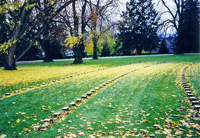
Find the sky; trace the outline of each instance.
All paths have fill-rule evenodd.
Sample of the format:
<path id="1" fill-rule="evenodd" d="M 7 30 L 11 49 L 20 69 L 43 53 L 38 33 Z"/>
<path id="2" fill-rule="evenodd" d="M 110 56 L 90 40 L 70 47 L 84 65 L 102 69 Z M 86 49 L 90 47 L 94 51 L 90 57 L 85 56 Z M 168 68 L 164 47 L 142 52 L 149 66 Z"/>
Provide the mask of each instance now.
<path id="1" fill-rule="evenodd" d="M 156 4 L 154 5 L 156 10 L 160 12 L 161 13 L 165 11 L 167 9 L 161 4 L 162 3 L 158 4 L 159 0 L 153 0 L 153 4 L 154 3 Z M 121 4 L 122 3 L 120 7 L 120 12 L 127 10 L 126 9 L 126 3 L 131 1 L 129 0 L 121 0 Z M 161 20 L 170 19 L 171 17 L 172 16 L 168 13 L 165 14 L 164 13 L 161 17 Z M 173 0 L 165 0 L 167 4 L 168 6 L 169 4 L 169 7 L 174 9 L 175 12 L 175 8 L 173 7 L 175 7 L 173 2 L 171 1 Z M 167 32 L 167 34 L 174 34 L 175 33 L 174 29 L 169 29 Z"/>

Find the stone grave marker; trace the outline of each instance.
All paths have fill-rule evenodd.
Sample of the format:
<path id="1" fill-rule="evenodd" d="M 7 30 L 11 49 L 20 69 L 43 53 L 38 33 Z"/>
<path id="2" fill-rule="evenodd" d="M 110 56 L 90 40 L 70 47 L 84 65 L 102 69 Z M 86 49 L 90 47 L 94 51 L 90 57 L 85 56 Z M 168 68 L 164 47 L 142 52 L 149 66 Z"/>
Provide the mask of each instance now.
<path id="1" fill-rule="evenodd" d="M 190 90 L 190 88 L 183 88 L 186 90 Z"/>
<path id="2" fill-rule="evenodd" d="M 61 113 L 57 112 L 52 115 L 55 117 L 56 117 L 60 115 L 60 114 Z"/>
<path id="3" fill-rule="evenodd" d="M 188 97 L 193 97 L 194 95 L 190 93 L 188 93 Z"/>
<path id="4" fill-rule="evenodd" d="M 196 105 L 194 106 L 198 111 L 200 109 L 200 105 Z"/>
<path id="5" fill-rule="evenodd" d="M 70 104 L 71 106 L 75 106 L 77 104 L 75 102 L 71 102 Z"/>
<path id="6" fill-rule="evenodd" d="M 185 92 L 188 94 L 192 92 L 189 90 Z"/>
<path id="7" fill-rule="evenodd" d="M 198 105 L 200 102 L 198 101 L 192 101 L 192 105 Z"/>
<path id="8" fill-rule="evenodd" d="M 17 90 L 13 92 L 18 93 L 19 93 L 19 90 Z"/>
<path id="9" fill-rule="evenodd" d="M 63 107 L 62 110 L 65 111 L 69 111 L 69 107 Z"/>
<path id="10" fill-rule="evenodd" d="M 11 93 L 6 93 L 5 96 L 9 96 L 10 94 Z"/>
<path id="11" fill-rule="evenodd" d="M 82 99 L 86 99 L 87 97 L 87 95 L 83 95 L 82 98 Z"/>
<path id="12" fill-rule="evenodd" d="M 80 103 L 81 101 L 81 99 L 77 99 L 76 102 L 76 103 Z"/>
<path id="13" fill-rule="evenodd" d="M 91 92 L 87 92 L 87 96 L 91 96 L 92 93 Z"/>
<path id="14" fill-rule="evenodd" d="M 35 129 L 38 129 L 42 126 L 40 125 L 36 125 L 31 128 Z"/>
<path id="15" fill-rule="evenodd" d="M 104 85 L 100 85 L 99 88 L 102 88 L 103 86 Z"/>
<path id="16" fill-rule="evenodd" d="M 189 97 L 189 100 L 192 101 L 198 100 L 195 98 L 197 97 Z"/>
<path id="17" fill-rule="evenodd" d="M 51 118 L 47 118 L 42 121 L 46 122 L 53 122 L 53 119 Z"/>

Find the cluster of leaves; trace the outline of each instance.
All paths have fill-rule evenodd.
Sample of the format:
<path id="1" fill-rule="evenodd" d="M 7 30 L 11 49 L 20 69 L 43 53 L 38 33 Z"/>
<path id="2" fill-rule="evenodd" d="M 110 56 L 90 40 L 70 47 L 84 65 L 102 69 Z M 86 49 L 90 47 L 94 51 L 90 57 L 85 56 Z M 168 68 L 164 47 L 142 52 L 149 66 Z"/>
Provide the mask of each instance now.
<path id="1" fill-rule="evenodd" d="M 17 40 L 14 41 L 10 40 L 12 41 L 4 42 L 4 43 L 0 45 L 0 54 L 8 54 L 8 50 L 11 46 L 12 44 L 17 42 Z"/>
<path id="2" fill-rule="evenodd" d="M 85 50 L 89 55 L 93 55 L 93 47 L 94 47 L 92 39 L 94 36 L 95 35 L 91 34 L 89 36 L 90 39 L 84 39 L 84 38 L 85 36 L 83 35 L 78 37 L 72 36 L 65 39 L 64 43 L 72 49 L 73 49 L 74 46 L 79 44 L 81 43 L 85 44 L 83 45 L 85 46 Z M 116 39 L 112 36 L 112 34 L 107 32 L 102 35 L 101 36 L 98 41 L 97 44 L 97 53 L 100 54 L 101 54 L 102 51 L 104 47 L 103 45 L 106 44 L 109 49 L 110 53 L 112 54 L 116 53 L 116 48 L 115 50 L 116 41 L 115 43 Z M 84 40 L 82 43 L 82 40 L 83 38 Z M 98 35 L 100 35 L 99 33 Z"/>

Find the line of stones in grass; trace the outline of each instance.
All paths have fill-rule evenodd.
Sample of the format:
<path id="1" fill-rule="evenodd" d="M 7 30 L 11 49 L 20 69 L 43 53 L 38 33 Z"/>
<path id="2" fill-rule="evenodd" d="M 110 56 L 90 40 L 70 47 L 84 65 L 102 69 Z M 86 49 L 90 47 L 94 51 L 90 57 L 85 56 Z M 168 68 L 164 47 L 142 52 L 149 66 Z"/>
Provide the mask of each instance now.
<path id="1" fill-rule="evenodd" d="M 200 99 L 196 98 L 198 97 L 197 95 L 195 96 L 190 87 L 192 87 L 188 85 L 189 83 L 188 79 L 187 81 L 186 78 L 185 73 L 189 66 L 190 66 L 196 63 L 196 62 L 200 62 L 200 61 L 196 61 L 188 65 L 183 69 L 182 74 L 182 85 L 189 99 L 190 103 L 193 107 L 195 110 L 199 111 L 200 107 L 200 101 L 199 101 Z"/>
<path id="2" fill-rule="evenodd" d="M 38 84 L 34 87 L 35 86 L 31 86 L 28 88 L 23 88 L 20 90 L 15 90 L 15 91 L 11 93 L 7 93 L 4 95 L 0 95 L 0 99 L 4 99 L 15 95 L 23 93 L 27 91 L 35 88 L 39 88 L 46 85 L 50 85 L 52 83 L 59 82 L 66 79 L 67 78 L 71 78 L 82 75 L 95 72 L 108 69 L 113 68 L 124 66 L 130 65 L 132 64 L 145 62 L 147 61 L 139 61 L 141 62 L 137 62 L 125 64 L 111 67 L 104 68 L 92 70 L 92 71 L 85 72 L 78 74 L 72 75 L 65 77 L 61 78 L 63 79 L 52 80 L 54 81 L 49 81 L 46 83 Z"/>
<path id="3" fill-rule="evenodd" d="M 187 94 L 189 102 L 191 106 L 192 108 L 193 106 L 193 110 L 188 110 L 189 113 L 185 116 L 191 116 L 191 112 L 193 116 L 192 117 L 193 120 L 200 120 L 200 100 L 198 96 L 199 95 L 194 95 L 194 94 L 190 88 L 192 86 L 189 86 L 189 81 L 187 80 L 186 79 L 185 73 L 189 66 L 190 66 L 196 63 L 196 62 L 200 62 L 200 61 L 196 61 L 192 63 L 185 67 L 182 72 L 182 85 L 184 88 L 186 94 Z M 195 129 L 198 134 L 200 135 L 200 124 L 199 124 L 200 122 L 194 123 L 194 121 L 189 121 L 191 120 L 188 119 L 184 120 L 183 124 L 187 124 L 185 125 Z"/>
<path id="4" fill-rule="evenodd" d="M 64 107 L 63 106 L 62 111 L 54 112 L 50 117 L 40 121 L 37 125 L 33 125 L 29 131 L 24 131 L 24 133 L 32 132 L 30 131 L 32 130 L 36 132 L 39 131 L 43 131 L 47 130 L 48 127 L 54 124 L 60 123 L 65 120 L 72 111 L 76 109 L 80 106 L 85 103 L 100 91 L 101 91 L 107 87 L 105 86 L 108 86 L 117 81 L 125 76 L 138 70 L 142 69 L 142 68 L 138 68 L 118 76 L 100 85 L 94 89 L 91 90 L 84 95 L 82 95 L 82 97 L 77 99 L 69 104 L 69 106 Z M 169 60 L 171 61 L 162 62 L 151 65 L 146 66 L 142 67 L 145 68 L 155 65 L 170 62 L 174 60 Z M 70 119 L 68 122 L 70 123 Z"/>

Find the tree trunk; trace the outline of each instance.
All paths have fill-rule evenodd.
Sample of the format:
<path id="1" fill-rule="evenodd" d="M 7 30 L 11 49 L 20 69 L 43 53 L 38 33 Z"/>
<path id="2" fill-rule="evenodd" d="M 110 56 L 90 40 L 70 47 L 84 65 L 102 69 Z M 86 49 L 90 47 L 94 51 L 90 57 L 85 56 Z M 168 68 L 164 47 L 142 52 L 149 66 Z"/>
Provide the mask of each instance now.
<path id="1" fill-rule="evenodd" d="M 177 37 L 177 54 L 182 54 L 183 53 L 182 48 L 182 41 L 183 43 L 182 38 L 182 27 L 183 23 L 182 14 L 178 15 L 180 16 L 179 19 L 179 23 L 177 31 L 178 36 Z"/>
<path id="2" fill-rule="evenodd" d="M 18 43 L 13 43 L 10 48 L 9 47 L 8 53 L 6 57 L 6 64 L 4 69 L 7 70 L 16 70 L 15 58 L 14 55 L 17 44 Z"/>
<path id="3" fill-rule="evenodd" d="M 142 54 L 142 49 L 138 48 L 137 49 L 137 54 L 140 55 Z"/>
<path id="4" fill-rule="evenodd" d="M 82 56 L 77 53 L 76 54 L 77 56 L 75 58 L 73 64 L 82 64 L 83 63 Z"/>
<path id="5" fill-rule="evenodd" d="M 75 58 L 73 64 L 79 64 L 83 63 L 82 57 L 83 59 L 84 45 L 81 43 L 79 43 L 79 44 L 75 46 L 73 50 L 74 50 L 74 54 Z"/>
<path id="6" fill-rule="evenodd" d="M 50 40 L 45 40 L 44 43 L 44 47 L 45 55 L 44 62 L 53 62 L 52 53 L 51 55 L 52 52 L 50 44 Z"/>
<path id="7" fill-rule="evenodd" d="M 6 57 L 6 61 L 5 70 L 16 70 L 15 57 L 15 52 L 17 45 L 17 44 L 16 40 L 18 39 L 21 32 L 20 33 L 22 26 L 22 24 L 18 23 L 16 24 L 18 25 L 16 25 L 12 34 L 11 41 L 11 46 L 8 50 L 8 53 Z M 25 18 L 27 15 L 27 11 L 25 7 L 26 7 L 26 3 L 25 2 L 24 7 L 21 13 L 21 18 L 20 16 L 19 22 L 23 23 L 25 19 Z"/>
<path id="8" fill-rule="evenodd" d="M 94 44 L 93 49 L 93 59 L 98 59 L 97 50 L 97 40 L 94 36 L 93 41 L 93 46 Z"/>
<path id="9" fill-rule="evenodd" d="M 73 49 L 74 53 L 74 59 L 75 57 L 73 64 L 79 64 L 83 63 L 82 58 L 82 53 L 81 55 L 82 52 L 80 48 L 81 42 L 79 44 L 75 45 Z M 79 18 L 76 11 L 76 5 L 75 1 L 73 2 L 72 3 L 73 10 L 74 16 L 73 15 L 74 19 L 74 33 L 75 37 L 79 37 L 78 33 L 79 31 L 79 25 L 78 27 L 79 23 Z"/>

